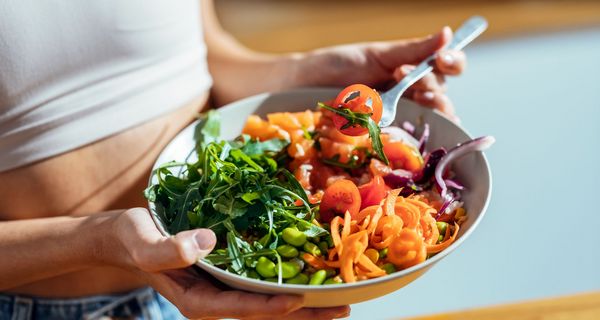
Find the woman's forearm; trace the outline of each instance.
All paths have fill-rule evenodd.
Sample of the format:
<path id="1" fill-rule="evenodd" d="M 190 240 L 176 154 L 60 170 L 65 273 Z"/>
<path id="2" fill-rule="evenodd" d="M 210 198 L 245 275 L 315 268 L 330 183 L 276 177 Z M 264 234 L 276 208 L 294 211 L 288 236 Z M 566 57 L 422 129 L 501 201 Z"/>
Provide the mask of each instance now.
<path id="1" fill-rule="evenodd" d="M 296 86 L 296 72 L 294 67 L 302 54 L 298 53 L 282 54 L 269 54 L 253 51 L 241 44 L 221 27 L 216 17 L 212 1 L 201 1 L 205 39 L 207 47 L 209 68 L 214 81 L 212 96 L 218 106 L 250 95 L 270 91 L 276 91 Z"/>
<path id="2" fill-rule="evenodd" d="M 117 213 L 104 213 L 86 217 L 58 217 L 0 222 L 0 290 L 4 290 L 38 280 L 51 277 L 89 267 L 100 265 L 108 263 L 103 259 L 108 256 L 104 252 L 108 246 L 106 242 L 110 240 L 110 230 L 112 221 Z"/>

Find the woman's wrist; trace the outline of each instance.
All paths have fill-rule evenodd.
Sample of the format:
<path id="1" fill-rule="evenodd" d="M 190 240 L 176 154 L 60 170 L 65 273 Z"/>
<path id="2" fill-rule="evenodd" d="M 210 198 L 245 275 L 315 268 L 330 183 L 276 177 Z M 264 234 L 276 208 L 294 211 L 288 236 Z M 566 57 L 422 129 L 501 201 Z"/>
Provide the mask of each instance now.
<path id="1" fill-rule="evenodd" d="M 86 238 L 89 238 L 88 253 L 88 260 L 91 265 L 98 266 L 111 266 L 129 269 L 133 267 L 131 260 L 127 251 L 123 245 L 118 232 L 118 225 L 120 222 L 120 217 L 124 210 L 116 210 L 88 216 L 79 223 L 80 232 L 87 235 Z"/>

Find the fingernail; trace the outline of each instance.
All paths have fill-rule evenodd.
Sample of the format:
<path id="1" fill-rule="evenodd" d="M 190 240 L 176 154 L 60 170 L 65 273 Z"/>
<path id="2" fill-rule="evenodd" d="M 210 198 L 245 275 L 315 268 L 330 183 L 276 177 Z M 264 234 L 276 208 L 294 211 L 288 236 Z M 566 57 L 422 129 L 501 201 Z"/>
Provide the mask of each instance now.
<path id="1" fill-rule="evenodd" d="M 423 93 L 423 97 L 425 100 L 429 100 L 430 101 L 434 99 L 435 95 L 434 93 L 430 91 L 427 91 Z"/>
<path id="2" fill-rule="evenodd" d="M 403 73 L 407 74 L 414 70 L 415 68 L 414 66 L 406 65 L 402 66 L 401 68 L 403 72 Z"/>
<path id="3" fill-rule="evenodd" d="M 455 61 L 454 57 L 450 54 L 449 53 L 445 53 L 441 55 L 443 56 L 441 57 L 443 62 L 448 65 L 453 65 Z"/>
<path id="4" fill-rule="evenodd" d="M 196 243 L 201 250 L 212 250 L 214 246 L 216 243 L 216 237 L 213 231 L 209 229 L 202 229 L 197 231 L 195 235 L 195 239 Z"/>

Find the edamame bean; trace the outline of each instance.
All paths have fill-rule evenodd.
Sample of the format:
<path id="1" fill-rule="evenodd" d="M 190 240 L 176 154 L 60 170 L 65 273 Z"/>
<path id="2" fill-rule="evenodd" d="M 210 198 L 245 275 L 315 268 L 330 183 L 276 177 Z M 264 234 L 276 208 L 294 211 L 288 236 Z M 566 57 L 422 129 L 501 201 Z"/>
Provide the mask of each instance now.
<path id="1" fill-rule="evenodd" d="M 299 274 L 292 278 L 285 281 L 286 283 L 293 284 L 307 284 L 309 281 L 309 276 L 303 273 L 299 273 Z"/>
<path id="2" fill-rule="evenodd" d="M 340 277 L 332 277 L 334 278 L 329 278 L 325 280 L 324 285 L 336 284 L 340 284 L 343 283 L 343 282 Z"/>
<path id="3" fill-rule="evenodd" d="M 274 277 L 277 275 L 276 266 L 274 262 L 263 256 L 261 256 L 258 260 L 255 268 L 256 270 L 262 277 L 267 278 Z"/>
<path id="4" fill-rule="evenodd" d="M 282 278 L 285 279 L 289 279 L 295 277 L 300 271 L 300 267 L 297 263 L 285 261 L 281 263 L 281 270 Z M 279 270 L 279 266 L 277 265 L 275 270 Z"/>
<path id="5" fill-rule="evenodd" d="M 326 270 L 319 270 L 313 274 L 310 279 L 309 284 L 310 285 L 320 285 L 325 281 L 326 277 Z"/>
<path id="6" fill-rule="evenodd" d="M 315 256 L 321 256 L 321 251 L 318 246 L 311 242 L 305 242 L 303 247 L 304 251 L 305 251 Z"/>
<path id="7" fill-rule="evenodd" d="M 439 231 L 440 235 L 445 235 L 448 225 L 448 223 L 444 222 L 436 222 L 436 225 Z"/>
<path id="8" fill-rule="evenodd" d="M 283 230 L 282 233 L 283 240 L 289 244 L 294 246 L 299 247 L 303 246 L 307 239 L 306 235 L 302 232 L 295 228 L 288 227 Z"/>
<path id="9" fill-rule="evenodd" d="M 255 279 L 260 279 L 260 277 L 258 273 L 254 270 L 250 270 L 247 272 L 247 276 L 250 278 Z"/>
<path id="10" fill-rule="evenodd" d="M 379 259 L 379 253 L 377 250 L 370 248 L 363 253 L 374 263 L 378 263 L 377 262 Z"/>
<path id="11" fill-rule="evenodd" d="M 396 270 L 395 266 L 391 263 L 387 263 L 383 265 L 382 264 L 381 269 L 382 269 L 388 274 L 390 274 L 396 271 Z"/>
<path id="12" fill-rule="evenodd" d="M 327 278 L 332 277 L 336 275 L 336 271 L 333 269 L 325 269 L 326 273 L 326 276 Z"/>
<path id="13" fill-rule="evenodd" d="M 286 258 L 292 258 L 297 257 L 299 253 L 297 249 L 294 247 L 290 245 L 281 245 L 276 248 L 277 252 L 282 256 Z"/>
<path id="14" fill-rule="evenodd" d="M 388 249 L 389 248 L 384 248 L 380 250 L 379 253 L 380 258 L 383 259 L 387 257 Z"/>

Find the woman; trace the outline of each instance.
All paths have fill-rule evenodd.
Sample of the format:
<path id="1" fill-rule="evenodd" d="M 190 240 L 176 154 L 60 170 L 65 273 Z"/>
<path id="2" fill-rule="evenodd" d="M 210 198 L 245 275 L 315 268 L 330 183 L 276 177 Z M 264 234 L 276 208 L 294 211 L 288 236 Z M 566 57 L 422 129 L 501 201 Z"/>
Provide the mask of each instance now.
<path id="1" fill-rule="evenodd" d="M 418 62 L 444 46 L 452 37 L 448 27 L 433 36 L 418 39 L 337 46 L 304 53 L 277 55 L 260 54 L 243 47 L 221 29 L 216 19 L 211 1 L 154 1 L 42 2 L 29 0 L 0 7 L 0 289 L 0 319 L 42 319 L 99 318 L 103 316 L 176 319 L 180 316 L 172 303 L 188 318 L 265 318 L 278 317 L 323 319 L 346 316 L 349 312 L 349 307 L 322 309 L 303 308 L 302 298 L 293 296 L 269 296 L 224 289 L 209 278 L 186 268 L 210 252 L 215 244 L 215 235 L 209 230 L 200 229 L 182 232 L 171 238 L 162 237 L 150 219 L 142 195 L 152 163 L 166 143 L 191 122 L 210 97 L 219 105 L 256 93 L 305 86 L 343 86 L 359 82 L 381 89 L 399 80 Z M 461 74 L 465 64 L 464 53 L 455 51 L 439 51 L 435 71 L 414 85 L 407 96 L 421 104 L 439 109 L 452 116 L 452 105 L 444 93 L 444 76 Z"/>

